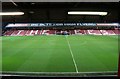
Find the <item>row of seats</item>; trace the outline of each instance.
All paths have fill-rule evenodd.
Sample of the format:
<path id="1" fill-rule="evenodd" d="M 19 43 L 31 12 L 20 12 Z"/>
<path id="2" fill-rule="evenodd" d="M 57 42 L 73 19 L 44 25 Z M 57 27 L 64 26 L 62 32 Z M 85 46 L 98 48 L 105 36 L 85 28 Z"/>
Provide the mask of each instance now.
<path id="1" fill-rule="evenodd" d="M 52 30 L 8 30 L 2 35 L 7 36 L 29 36 L 36 35 L 49 34 L 54 34 L 54 31 Z"/>
<path id="2" fill-rule="evenodd" d="M 100 35 L 119 35 L 120 33 L 120 31 L 118 30 L 76 30 L 77 34 L 87 34 Z"/>
<path id="3" fill-rule="evenodd" d="M 45 34 L 48 35 L 60 33 L 65 32 L 61 30 L 57 31 L 59 30 L 8 30 L 2 35 L 7 36 L 28 36 L 37 35 L 41 35 Z M 86 34 L 99 35 L 120 35 L 120 31 L 116 29 L 114 30 L 82 30 L 76 29 L 78 30 L 67 30 L 67 31 L 70 35 L 77 34 Z"/>

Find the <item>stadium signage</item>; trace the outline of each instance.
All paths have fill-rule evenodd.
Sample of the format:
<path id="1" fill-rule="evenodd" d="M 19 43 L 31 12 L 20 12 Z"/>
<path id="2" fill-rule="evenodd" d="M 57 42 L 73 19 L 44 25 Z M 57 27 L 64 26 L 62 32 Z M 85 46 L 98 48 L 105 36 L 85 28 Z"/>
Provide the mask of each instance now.
<path id="1" fill-rule="evenodd" d="M 13 24 L 9 24 L 5 27 L 47 27 L 60 26 L 117 26 L 120 24 L 116 23 L 17 23 Z"/>
<path id="2" fill-rule="evenodd" d="M 96 26 L 96 23 L 77 23 L 77 26 Z"/>
<path id="3" fill-rule="evenodd" d="M 97 26 L 119 26 L 119 24 L 117 23 L 105 23 L 107 24 L 103 23 L 97 23 Z"/>
<path id="4" fill-rule="evenodd" d="M 31 25 L 26 23 L 25 24 L 23 23 L 24 24 L 19 23 L 21 24 L 15 23 L 17 24 L 9 24 L 5 27 L 26 27 Z"/>

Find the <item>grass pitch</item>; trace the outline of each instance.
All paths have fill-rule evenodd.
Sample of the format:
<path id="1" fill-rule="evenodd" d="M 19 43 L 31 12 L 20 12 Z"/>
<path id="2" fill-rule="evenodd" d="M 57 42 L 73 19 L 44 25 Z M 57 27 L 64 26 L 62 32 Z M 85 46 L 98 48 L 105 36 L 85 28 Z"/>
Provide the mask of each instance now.
<path id="1" fill-rule="evenodd" d="M 119 70 L 118 69 L 118 36 L 107 36 L 87 35 L 81 35 L 75 36 L 70 35 L 72 36 L 17 36 L 3 37 L 2 40 L 2 47 L 3 71 L 8 71 L 27 72 L 105 72 L 110 71 L 110 72 Z"/>

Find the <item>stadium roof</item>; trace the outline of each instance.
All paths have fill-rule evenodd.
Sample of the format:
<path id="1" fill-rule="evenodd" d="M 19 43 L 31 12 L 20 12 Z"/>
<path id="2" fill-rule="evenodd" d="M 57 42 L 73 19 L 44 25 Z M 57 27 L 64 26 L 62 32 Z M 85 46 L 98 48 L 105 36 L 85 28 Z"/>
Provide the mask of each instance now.
<path id="1" fill-rule="evenodd" d="M 2 10 L 3 12 L 20 11 L 24 12 L 24 15 L 20 16 L 3 16 L 2 18 L 4 23 L 5 22 L 98 22 L 96 23 L 103 22 L 109 22 L 107 23 L 114 22 L 118 22 L 118 3 L 116 2 L 105 2 L 107 3 L 103 2 L 98 2 L 100 3 L 94 2 L 90 2 L 92 3 L 86 2 L 60 2 L 62 3 L 54 2 L 15 2 L 15 4 L 14 4 L 11 2 L 3 2 L 2 5 Z M 100 16 L 86 15 L 68 15 L 68 11 L 100 11 L 104 12 L 102 11 L 108 12 L 108 15 L 104 16 Z"/>

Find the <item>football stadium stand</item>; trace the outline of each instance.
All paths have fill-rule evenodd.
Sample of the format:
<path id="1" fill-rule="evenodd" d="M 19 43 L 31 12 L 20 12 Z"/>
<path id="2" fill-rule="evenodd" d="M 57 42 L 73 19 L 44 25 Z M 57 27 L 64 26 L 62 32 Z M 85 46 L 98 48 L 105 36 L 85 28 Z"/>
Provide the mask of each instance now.
<path id="1" fill-rule="evenodd" d="M 62 34 L 63 31 L 61 30 L 62 31 L 54 30 L 9 30 L 5 31 L 3 35 L 6 36 L 27 36 L 40 35 L 55 35 L 59 33 L 60 34 Z M 117 29 L 113 30 L 82 30 L 76 29 L 78 30 L 70 30 L 67 32 L 71 35 L 83 35 L 87 34 L 92 35 L 120 35 L 120 30 Z"/>

